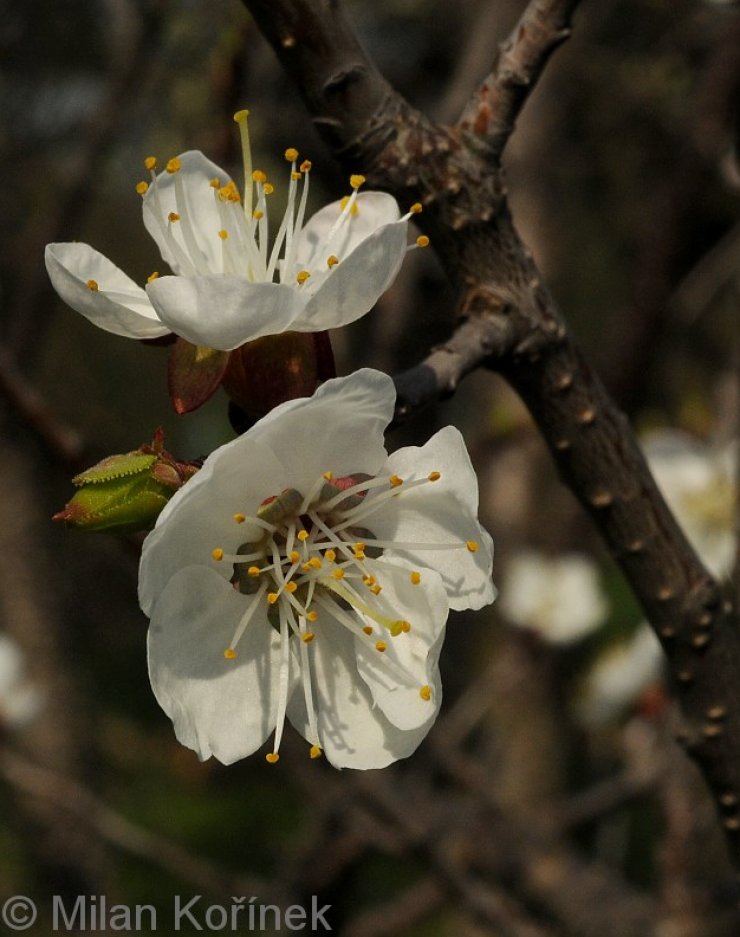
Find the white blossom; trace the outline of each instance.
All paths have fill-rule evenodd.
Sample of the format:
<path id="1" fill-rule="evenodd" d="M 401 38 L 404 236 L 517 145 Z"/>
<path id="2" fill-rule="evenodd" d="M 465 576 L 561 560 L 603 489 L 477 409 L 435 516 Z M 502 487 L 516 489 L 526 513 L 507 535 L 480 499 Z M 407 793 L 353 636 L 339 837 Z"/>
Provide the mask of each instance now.
<path id="1" fill-rule="evenodd" d="M 228 352 L 256 338 L 288 331 L 319 331 L 346 325 L 368 312 L 396 277 L 407 248 L 407 221 L 421 206 L 417 204 L 402 218 L 394 197 L 380 192 L 358 193 L 364 177 L 350 177 L 350 196 L 325 206 L 304 223 L 309 189 L 310 162 L 297 163 L 299 153 L 290 147 L 284 154 L 291 165 L 285 213 L 271 242 L 267 203 L 274 189 L 263 171 L 252 169 L 246 110 L 235 115 L 242 133 L 245 178 L 243 199 L 231 177 L 199 151 L 188 151 L 169 161 L 158 175 L 153 156 L 145 161 L 152 180 L 136 186 L 143 197 L 144 223 L 174 275 L 152 274 L 143 289 L 97 250 L 82 242 L 47 244 L 45 261 L 52 284 L 64 301 L 99 327 L 118 335 L 139 339 L 157 338 L 172 332 L 194 344 Z M 424 247 L 429 240 L 421 237 L 416 242 Z"/>
<path id="2" fill-rule="evenodd" d="M 313 758 L 323 753 L 337 767 L 378 768 L 412 753 L 432 726 L 442 700 L 438 661 L 449 609 L 479 608 L 493 600 L 491 538 L 477 523 L 478 486 L 462 437 L 452 426 L 442 429 L 422 447 L 406 447 L 388 456 L 382 435 L 393 414 L 395 392 L 390 377 L 365 369 L 348 377 L 325 382 L 313 396 L 281 404 L 241 437 L 213 452 L 200 472 L 172 497 L 144 545 L 140 573 L 140 602 L 151 619 L 149 638 L 150 677 L 157 700 L 173 721 L 178 739 L 200 755 L 230 763 L 255 751 L 275 732 L 267 761 L 276 762 L 286 717 L 308 741 Z"/>
<path id="3" fill-rule="evenodd" d="M 587 724 L 598 724 L 615 719 L 636 702 L 648 688 L 661 682 L 664 664 L 664 656 L 657 638 L 648 624 L 643 622 L 629 639 L 608 648 L 597 660 L 587 676 L 579 709 L 581 717 Z"/>
<path id="4" fill-rule="evenodd" d="M 18 729 L 29 723 L 40 712 L 42 705 L 42 693 L 27 677 L 24 657 L 17 643 L 4 634 L 0 634 L 0 728 Z"/>
<path id="5" fill-rule="evenodd" d="M 546 641 L 557 644 L 573 642 L 591 633 L 602 623 L 608 612 L 608 605 L 601 586 L 597 566 L 587 557 L 576 553 L 551 557 L 532 551 L 524 551 L 512 557 L 508 564 L 501 590 L 500 605 L 502 613 L 515 625 L 534 630 Z"/>
<path id="6" fill-rule="evenodd" d="M 704 443 L 684 433 L 666 430 L 653 433 L 644 440 L 644 449 L 650 468 L 659 487 L 693 546 L 709 570 L 718 577 L 725 577 L 730 573 L 734 561 L 735 549 L 734 525 L 736 500 L 737 448 L 735 443 L 721 446 Z"/>

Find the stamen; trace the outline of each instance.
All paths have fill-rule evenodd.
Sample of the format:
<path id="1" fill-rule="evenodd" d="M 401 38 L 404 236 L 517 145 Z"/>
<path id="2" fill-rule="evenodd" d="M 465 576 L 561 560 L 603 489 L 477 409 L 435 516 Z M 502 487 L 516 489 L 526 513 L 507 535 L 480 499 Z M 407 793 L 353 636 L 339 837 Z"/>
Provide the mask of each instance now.
<path id="1" fill-rule="evenodd" d="M 398 476 L 394 474 L 390 476 L 389 481 L 391 487 L 400 487 L 403 483 L 403 479 Z"/>
<path id="2" fill-rule="evenodd" d="M 147 278 L 147 282 L 149 283 L 153 282 L 157 279 L 158 279 L 160 275 L 158 271 L 153 271 Z"/>
<path id="3" fill-rule="evenodd" d="M 212 551 L 212 558 L 216 561 L 221 561 L 224 556 L 224 550 L 221 548 L 214 548 Z"/>
<path id="4" fill-rule="evenodd" d="M 89 279 L 86 283 L 87 288 L 92 292 L 96 292 L 99 290 L 99 286 L 98 282 L 93 279 Z"/>
<path id="5" fill-rule="evenodd" d="M 139 181 L 135 187 L 135 191 L 141 196 L 145 195 L 149 188 L 149 183 L 145 181 Z"/>
<path id="6" fill-rule="evenodd" d="M 320 758 L 323 752 L 319 745 L 313 745 L 310 749 L 309 754 L 310 758 L 315 759 Z"/>
<path id="7" fill-rule="evenodd" d="M 260 600 L 262 596 L 267 588 L 267 583 L 264 583 L 253 597 L 251 602 L 241 619 L 235 631 L 229 646 L 224 653 L 224 657 L 231 660 L 235 659 L 237 655 L 236 648 L 249 623 L 260 606 Z"/>
<path id="8" fill-rule="evenodd" d="M 171 223 L 175 223 L 181 220 L 181 216 L 176 212 L 173 211 L 168 214 L 168 221 Z"/>
<path id="9" fill-rule="evenodd" d="M 233 515 L 233 520 L 238 524 L 243 524 L 246 520 L 246 516 L 242 513 L 237 513 Z"/>
<path id="10" fill-rule="evenodd" d="M 273 751 L 269 753 L 265 756 L 267 763 L 274 764 L 278 762 L 280 757 L 278 752 Z"/>
<path id="11" fill-rule="evenodd" d="M 182 166 L 181 159 L 178 157 L 174 157 L 169 160 L 166 165 L 165 169 L 167 173 L 172 175 L 177 173 L 181 170 Z"/>
<path id="12" fill-rule="evenodd" d="M 375 648 L 378 652 L 382 653 L 386 651 L 387 647 L 386 643 L 383 641 L 376 641 Z"/>
<path id="13" fill-rule="evenodd" d="M 145 168 L 149 171 L 155 171 L 157 167 L 157 158 L 153 156 L 149 156 L 145 158 L 144 163 Z"/>
<path id="14" fill-rule="evenodd" d="M 424 700 L 427 701 L 431 700 L 432 694 L 432 687 L 428 685 L 424 685 L 420 688 L 419 693 L 420 697 Z"/>
<path id="15" fill-rule="evenodd" d="M 430 240 L 428 236 L 424 235 L 417 236 L 416 242 L 417 246 L 421 248 L 425 248 L 429 246 Z"/>
<path id="16" fill-rule="evenodd" d="M 363 185 L 366 180 L 365 177 L 359 174 L 354 174 L 350 176 L 350 186 L 355 190 L 359 189 Z"/>
<path id="17" fill-rule="evenodd" d="M 332 254 L 327 259 L 327 265 L 330 269 L 339 264 L 339 260 L 337 256 Z"/>
<path id="18" fill-rule="evenodd" d="M 421 574 L 417 571 L 413 571 L 410 575 L 410 580 L 413 585 L 419 585 L 421 581 Z"/>
<path id="19" fill-rule="evenodd" d="M 252 191 L 250 182 L 252 175 L 252 163 L 250 142 L 249 138 L 248 121 L 249 111 L 244 109 L 237 111 L 234 115 L 234 119 L 239 128 L 241 144 L 244 175 L 244 212 L 247 217 L 251 216 L 252 210 Z"/>
<path id="20" fill-rule="evenodd" d="M 466 541 L 466 546 L 469 552 L 474 553 L 478 551 L 479 547 L 478 542 L 471 540 Z"/>
<path id="21" fill-rule="evenodd" d="M 289 640 L 289 629 L 287 615 L 284 605 L 279 606 L 280 616 L 281 661 L 280 665 L 278 704 L 276 718 L 276 727 L 273 748 L 274 754 L 278 752 L 282 736 L 287 708 L 290 674 L 291 648 Z"/>
<path id="22" fill-rule="evenodd" d="M 297 149 L 291 147 L 285 150 L 284 157 L 289 162 L 295 162 L 298 158 L 299 154 Z"/>

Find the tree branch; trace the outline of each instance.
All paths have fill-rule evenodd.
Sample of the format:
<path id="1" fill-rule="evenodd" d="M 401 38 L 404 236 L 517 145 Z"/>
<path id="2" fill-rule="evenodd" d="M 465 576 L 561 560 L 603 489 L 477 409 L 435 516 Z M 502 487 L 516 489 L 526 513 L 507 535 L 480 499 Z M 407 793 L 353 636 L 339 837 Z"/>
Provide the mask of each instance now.
<path id="1" fill-rule="evenodd" d="M 459 120 L 459 128 L 471 132 L 479 141 L 486 142 L 494 159 L 500 156 L 513 129 L 516 119 L 552 53 L 570 36 L 570 18 L 580 0 L 532 0 L 509 36 L 500 46 L 498 55 L 491 72 L 469 100 Z"/>
<path id="2" fill-rule="evenodd" d="M 399 376 L 402 418 L 437 393 L 449 393 L 461 376 L 480 363 L 502 372 L 526 403 L 548 445 L 562 477 L 590 515 L 622 569 L 664 645 L 684 716 L 683 742 L 701 768 L 723 818 L 736 864 L 740 867 L 740 629 L 734 609 L 701 564 L 660 495 L 627 422 L 571 340 L 558 311 L 512 221 L 497 161 L 491 161 L 490 125 L 436 126 L 391 90 L 361 50 L 335 0 L 244 0 L 304 95 L 317 127 L 336 156 L 349 171 L 361 169 L 372 186 L 392 192 L 401 203 L 422 202 L 426 211 L 418 217 L 460 293 L 459 310 L 467 319 L 446 345 L 432 353 L 423 366 Z M 532 0 L 487 85 L 497 89 L 495 148 L 500 149 L 526 94 L 508 76 L 513 68 L 532 85 L 562 34 L 575 2 Z"/>

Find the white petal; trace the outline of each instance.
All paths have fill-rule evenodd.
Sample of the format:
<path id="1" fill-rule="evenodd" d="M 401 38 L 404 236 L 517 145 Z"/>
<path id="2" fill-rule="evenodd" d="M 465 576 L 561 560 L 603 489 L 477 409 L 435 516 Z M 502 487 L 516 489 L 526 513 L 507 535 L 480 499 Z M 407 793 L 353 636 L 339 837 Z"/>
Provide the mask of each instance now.
<path id="1" fill-rule="evenodd" d="M 177 174 L 164 171 L 158 174 L 156 184 L 151 184 L 143 199 L 143 219 L 147 230 L 157 244 L 163 258 L 175 273 L 182 274 L 186 272 L 182 270 L 162 229 L 168 227 L 168 215 L 172 212 L 178 213 L 182 219 L 171 226 L 172 234 L 186 254 L 191 255 L 184 241 L 182 223 L 189 221 L 199 250 L 204 272 L 219 273 L 222 269 L 222 244 L 217 232 L 223 228 L 211 181 L 216 177 L 223 186 L 231 181 L 229 175 L 198 151 L 189 151 L 180 155 L 181 168 Z M 180 203 L 176 196 L 176 174 L 180 177 L 186 200 L 185 204 Z"/>
<path id="2" fill-rule="evenodd" d="M 394 280 L 400 268 L 406 252 L 407 222 L 397 222 L 382 227 L 364 240 L 325 277 L 306 305 L 303 313 L 294 326 L 295 330 L 304 331 L 334 328 L 353 322 L 368 312 Z"/>
<path id="3" fill-rule="evenodd" d="M 344 627 L 324 615 L 314 628 L 317 636 L 309 647 L 314 683 L 314 698 L 317 710 L 318 728 L 321 746 L 329 762 L 339 768 L 348 767 L 358 769 L 381 768 L 412 753 L 423 739 L 432 723 L 410 731 L 399 730 L 387 720 L 380 709 L 374 706 L 369 689 L 358 675 L 354 638 Z M 299 689 L 294 692 L 289 705 L 288 716 L 292 724 L 308 739 L 309 735 L 303 695 Z"/>
<path id="4" fill-rule="evenodd" d="M 382 587 L 382 593 L 371 600 L 371 605 L 392 619 L 409 621 L 411 631 L 393 636 L 368 618 L 364 618 L 366 625 L 374 625 L 376 632 L 369 640 L 364 634 L 355 638 L 358 672 L 370 689 L 373 700 L 393 725 L 402 730 L 416 729 L 433 721 L 438 713 L 442 694 L 438 663 L 449 608 L 446 594 L 440 576 L 430 568 L 421 571 L 421 583 L 413 585 L 410 578 L 412 566 L 398 559 L 391 561 L 384 558 L 377 561 L 366 561 L 367 568 Z M 431 689 L 431 698 L 425 701 L 420 694 L 420 689 L 425 686 Z M 375 640 L 384 640 L 387 649 L 381 653 L 375 649 Z M 394 670 L 393 664 L 398 665 L 399 671 Z"/>
<path id="5" fill-rule="evenodd" d="M 248 523 L 238 524 L 232 519 L 236 513 L 254 515 L 261 502 L 271 494 L 277 493 L 289 483 L 285 471 L 269 448 L 251 438 L 249 433 L 214 451 L 206 460 L 202 469 L 173 496 L 158 517 L 155 529 L 147 536 L 142 549 L 139 578 L 139 598 L 142 609 L 148 615 L 171 578 L 184 566 L 203 565 L 212 569 L 223 579 L 229 579 L 233 572 L 233 564 L 212 560 L 211 551 L 218 546 L 228 553 L 234 553 L 241 544 L 258 540 L 264 532 Z"/>
<path id="6" fill-rule="evenodd" d="M 441 472 L 441 478 L 436 482 L 403 492 L 400 496 L 389 501 L 365 521 L 378 539 L 403 542 L 438 543 L 462 543 L 473 539 L 480 547 L 473 553 L 463 548 L 444 550 L 421 550 L 416 553 L 410 547 L 386 550 L 386 557 L 403 556 L 419 566 L 431 567 L 440 572 L 452 609 L 478 609 L 493 601 L 495 593 L 491 577 L 493 550 L 491 536 L 477 523 L 478 485 L 462 436 L 456 428 L 449 426 L 440 430 L 422 447 L 408 447 L 391 454 L 386 469 L 404 478 L 422 478 L 434 471 Z"/>
<path id="7" fill-rule="evenodd" d="M 400 217 L 399 205 L 392 196 L 381 192 L 369 191 L 359 194 L 355 203 L 358 212 L 349 216 L 329 245 L 328 238 L 329 232 L 341 214 L 341 201 L 336 201 L 325 206 L 312 216 L 296 239 L 296 261 L 298 266 L 311 270 L 316 269 L 323 270 L 331 253 L 343 260 L 364 240 L 380 228 L 398 221 Z"/>
<path id="8" fill-rule="evenodd" d="M 323 473 L 329 470 L 336 476 L 359 472 L 376 475 L 386 458 L 383 433 L 392 416 L 395 402 L 395 388 L 389 376 L 372 369 L 362 369 L 346 377 L 329 380 L 320 386 L 312 397 L 288 402 L 276 408 L 252 428 L 248 434 L 270 446 L 276 457 L 290 472 L 292 486 L 304 492 Z"/>
<path id="9" fill-rule="evenodd" d="M 275 726 L 277 705 L 280 637 L 268 623 L 266 613 L 257 612 L 239 642 L 237 660 L 225 660 L 223 651 L 229 647 L 236 626 L 252 600 L 236 592 L 212 571 L 199 567 L 184 568 L 171 579 L 154 608 L 148 638 L 149 672 L 153 690 L 159 703 L 173 722 L 177 738 L 204 760 L 212 755 L 226 765 L 252 753 L 263 744 Z"/>
<path id="10" fill-rule="evenodd" d="M 221 350 L 230 350 L 259 337 L 276 334 L 295 328 L 294 322 L 303 312 L 305 300 L 295 288 L 283 284 L 251 282 L 242 277 L 227 275 L 161 277 L 148 284 L 147 293 L 160 318 L 173 332 L 193 343 Z"/>
<path id="11" fill-rule="evenodd" d="M 103 255 L 83 242 L 48 244 L 45 251 L 46 267 L 54 289 L 67 304 L 99 327 L 114 334 L 134 339 L 149 339 L 168 334 L 170 329 L 159 320 L 144 290 Z M 98 290 L 92 290 L 87 286 L 88 281 L 96 281 Z"/>

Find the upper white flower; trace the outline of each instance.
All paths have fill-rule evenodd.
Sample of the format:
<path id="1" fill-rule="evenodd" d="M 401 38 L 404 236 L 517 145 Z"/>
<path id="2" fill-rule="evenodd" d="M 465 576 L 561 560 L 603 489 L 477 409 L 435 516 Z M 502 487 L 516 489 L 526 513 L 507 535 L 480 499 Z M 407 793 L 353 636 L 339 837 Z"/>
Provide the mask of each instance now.
<path id="1" fill-rule="evenodd" d="M 205 759 L 211 755 L 228 764 L 253 752 L 275 731 L 268 761 L 277 761 L 285 717 L 307 738 L 314 758 L 322 752 L 337 767 L 378 768 L 413 752 L 432 725 L 442 700 L 438 664 L 448 609 L 479 608 L 493 600 L 491 538 L 477 522 L 478 485 L 460 432 L 447 426 L 422 447 L 407 447 L 388 456 L 382 435 L 393 413 L 395 393 L 391 379 L 376 371 L 364 370 L 324 383 L 313 396 L 281 404 L 241 437 L 213 452 L 195 478 L 172 497 L 144 545 L 140 571 L 140 602 L 151 619 L 149 635 L 150 678 L 157 700 L 172 719 L 178 739 Z"/>
<path id="2" fill-rule="evenodd" d="M 407 249 L 407 221 L 422 208 L 417 204 L 402 218 L 394 197 L 381 192 L 358 193 L 364 177 L 351 176 L 351 196 L 323 207 L 304 225 L 309 185 L 309 161 L 297 165 L 298 151 L 289 148 L 284 155 L 291 164 L 286 210 L 271 245 L 267 201 L 274 188 L 262 171 L 252 171 L 245 110 L 235 115 L 242 133 L 246 189 L 242 199 L 232 178 L 198 151 L 189 151 L 169 161 L 158 175 L 153 156 L 145 161 L 152 180 L 136 186 L 143 198 L 143 222 L 175 276 L 152 275 L 143 289 L 95 249 L 84 243 L 57 243 L 46 246 L 45 263 L 54 288 L 66 303 L 103 329 L 129 338 L 152 339 L 172 332 L 197 345 L 228 351 L 254 339 L 287 331 L 319 331 L 346 325 L 368 312 L 395 278 Z M 424 247 L 429 240 L 421 236 L 416 242 Z"/>
<path id="3" fill-rule="evenodd" d="M 21 728 L 29 722 L 40 712 L 42 705 L 42 695 L 39 689 L 27 679 L 24 657 L 21 650 L 14 640 L 0 633 L 0 727 Z"/>
<path id="4" fill-rule="evenodd" d="M 597 567 L 588 557 L 578 554 L 550 557 L 535 552 L 527 551 L 514 556 L 509 563 L 501 590 L 501 611 L 515 625 L 537 631 L 544 640 L 554 643 L 572 642 L 589 634 L 602 623 L 608 611 L 608 606 L 601 587 Z"/>
<path id="5" fill-rule="evenodd" d="M 709 570 L 718 577 L 726 577 L 732 569 L 735 552 L 735 536 L 734 529 L 736 502 L 737 446 L 734 442 L 722 447 L 704 443 L 684 433 L 666 430 L 655 432 L 647 437 L 643 445 L 648 462 L 657 483 L 693 546 Z"/>

